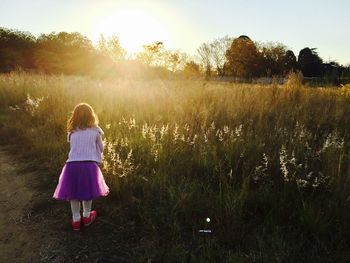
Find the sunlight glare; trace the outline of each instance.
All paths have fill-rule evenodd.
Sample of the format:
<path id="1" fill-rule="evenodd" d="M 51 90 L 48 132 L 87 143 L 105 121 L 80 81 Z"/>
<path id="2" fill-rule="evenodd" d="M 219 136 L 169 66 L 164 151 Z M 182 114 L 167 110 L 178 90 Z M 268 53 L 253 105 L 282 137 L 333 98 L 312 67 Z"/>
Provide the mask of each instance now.
<path id="1" fill-rule="evenodd" d="M 94 31 L 94 39 L 96 43 L 101 33 L 106 37 L 113 35 L 116 35 L 119 39 L 122 46 L 124 48 L 130 53 L 134 53 L 141 50 L 143 45 L 148 44 L 154 41 L 163 41 L 167 48 L 172 48 L 172 42 L 169 33 L 159 20 L 155 16 L 141 10 L 133 9 L 123 9 L 114 12 L 102 18 Z"/>

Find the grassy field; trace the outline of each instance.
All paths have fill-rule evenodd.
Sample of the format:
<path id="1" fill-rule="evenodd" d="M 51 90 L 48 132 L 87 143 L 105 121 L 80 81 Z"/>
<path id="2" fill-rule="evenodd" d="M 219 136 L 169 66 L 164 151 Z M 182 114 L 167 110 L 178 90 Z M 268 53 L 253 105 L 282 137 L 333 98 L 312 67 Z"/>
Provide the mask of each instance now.
<path id="1" fill-rule="evenodd" d="M 188 261 L 217 262 L 311 262 L 350 261 L 350 221 L 349 149 L 350 137 L 350 87 L 334 88 L 306 88 L 294 74 L 284 86 L 235 84 L 188 80 L 96 80 L 85 77 L 53 76 L 14 73 L 0 76 L 0 143 L 18 145 L 17 151 L 31 158 L 33 168 L 46 166 L 51 168 L 42 178 L 41 184 L 52 192 L 56 185 L 59 173 L 67 157 L 69 146 L 66 142 L 65 123 L 75 104 L 85 101 L 92 105 L 98 114 L 101 128 L 105 131 L 105 149 L 102 169 L 117 209 L 109 209 L 108 220 L 120 223 L 133 220 L 140 225 L 149 241 L 146 258 L 182 262 Z M 212 229 L 212 234 L 197 233 L 201 229 Z M 204 221 L 209 216 L 210 223 Z"/>

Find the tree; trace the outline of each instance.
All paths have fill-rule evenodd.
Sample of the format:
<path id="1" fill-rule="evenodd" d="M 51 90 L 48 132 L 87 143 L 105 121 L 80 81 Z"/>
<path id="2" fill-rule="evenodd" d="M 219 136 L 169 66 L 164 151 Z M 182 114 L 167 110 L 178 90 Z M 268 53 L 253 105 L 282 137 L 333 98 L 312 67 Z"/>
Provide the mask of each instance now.
<path id="1" fill-rule="evenodd" d="M 264 75 L 268 77 L 279 75 L 283 75 L 284 71 L 284 66 L 287 47 L 282 44 L 269 42 L 270 43 L 261 44 L 260 46 L 260 50 L 261 60 L 260 62 L 261 72 L 264 72 Z"/>
<path id="2" fill-rule="evenodd" d="M 350 64 L 349 64 L 345 66 L 343 66 L 343 69 L 340 77 L 341 77 L 342 80 L 343 78 L 343 81 L 348 82 L 350 82 Z"/>
<path id="3" fill-rule="evenodd" d="M 115 62 L 125 59 L 126 54 L 126 50 L 121 46 L 119 39 L 117 36 L 113 35 L 107 38 L 107 39 L 101 34 L 98 41 L 97 46 L 97 50 L 102 54 L 107 57 L 108 57 Z"/>
<path id="4" fill-rule="evenodd" d="M 162 58 L 164 50 L 164 46 L 162 41 L 156 41 L 152 43 L 147 45 L 143 45 L 143 51 L 137 54 L 137 60 L 138 60 L 147 65 L 152 66 L 160 66 L 163 62 L 161 58 Z"/>
<path id="5" fill-rule="evenodd" d="M 233 41 L 234 40 L 230 37 L 226 36 L 224 37 L 215 39 L 214 41 L 210 43 L 211 51 L 211 59 L 216 69 L 218 76 L 222 77 L 226 74 L 225 70 L 225 66 L 226 58 L 225 56 L 226 52 L 230 47 Z"/>
<path id="6" fill-rule="evenodd" d="M 211 42 L 203 43 L 197 50 L 200 59 L 201 65 L 205 71 L 208 78 L 215 71 L 218 76 L 225 76 L 225 65 L 226 59 L 225 55 L 227 50 L 231 45 L 233 39 L 227 36 L 215 39 Z"/>
<path id="7" fill-rule="evenodd" d="M 5 28 L 0 28 L 0 72 L 9 72 L 19 67 L 26 69 L 33 68 L 32 55 L 32 51 L 35 45 L 36 40 L 34 36 L 28 32 L 24 32 L 20 31 L 12 30 Z"/>
<path id="8" fill-rule="evenodd" d="M 293 51 L 289 50 L 287 50 L 285 56 L 283 66 L 285 75 L 292 71 L 294 71 L 296 70 L 298 66 L 297 64 L 297 60 L 295 55 Z"/>
<path id="9" fill-rule="evenodd" d="M 226 52 L 226 58 L 227 62 L 226 63 L 227 69 L 231 75 L 238 77 L 249 78 L 257 76 L 259 73 L 259 59 L 260 59 L 258 50 L 254 42 L 248 37 L 243 35 L 238 38 L 234 39 L 230 47 Z"/>
<path id="10" fill-rule="evenodd" d="M 181 70 L 185 67 L 185 63 L 187 62 L 187 57 L 188 57 L 186 53 L 182 52 L 179 50 L 171 51 L 173 50 L 165 50 L 163 54 L 164 65 L 165 67 L 173 72 L 175 72 Z"/>
<path id="11" fill-rule="evenodd" d="M 187 54 L 178 50 L 168 50 L 164 48 L 163 42 L 156 41 L 148 45 L 143 45 L 143 51 L 137 54 L 136 59 L 146 65 L 154 67 L 163 68 L 169 71 L 175 72 L 183 69 L 187 60 Z"/>
<path id="12" fill-rule="evenodd" d="M 109 56 L 108 46 L 107 41 L 103 34 L 100 34 L 99 37 L 96 48 L 97 48 L 98 51 L 102 54 L 106 56 Z"/>
<path id="13" fill-rule="evenodd" d="M 305 77 L 313 77 L 321 75 L 322 71 L 322 60 L 318 55 L 315 48 L 311 48 L 306 47 L 299 52 L 298 59 L 298 64 L 302 72 Z"/>
<path id="14" fill-rule="evenodd" d="M 38 39 L 34 56 L 34 63 L 38 69 L 46 73 L 82 74 L 87 74 L 92 70 L 95 64 L 93 62 L 96 56 L 96 52 L 92 45 L 91 41 L 87 38 L 78 33 L 72 33 L 62 32 L 58 33 L 52 32 L 54 33 L 40 35 Z"/>
<path id="15" fill-rule="evenodd" d="M 203 67 L 204 68 L 206 77 L 210 77 L 211 76 L 212 66 L 211 55 L 212 55 L 211 51 L 211 47 L 210 43 L 203 43 L 197 50 L 198 53 Z"/>
<path id="16" fill-rule="evenodd" d="M 196 63 L 194 61 L 190 61 L 185 64 L 184 70 L 184 74 L 187 76 L 199 76 L 200 74 L 200 66 Z"/>

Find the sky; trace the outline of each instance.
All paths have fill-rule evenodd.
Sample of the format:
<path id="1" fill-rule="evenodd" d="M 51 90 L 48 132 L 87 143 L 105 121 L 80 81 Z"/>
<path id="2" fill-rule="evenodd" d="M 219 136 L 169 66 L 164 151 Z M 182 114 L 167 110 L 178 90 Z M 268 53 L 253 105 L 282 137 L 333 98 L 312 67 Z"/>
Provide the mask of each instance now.
<path id="1" fill-rule="evenodd" d="M 67 32 L 79 32 L 96 43 L 99 34 L 118 36 L 122 45 L 130 52 L 135 52 L 141 49 L 143 44 L 148 44 L 154 41 L 163 41 L 166 48 L 171 49 L 179 49 L 192 55 L 196 55 L 196 50 L 201 44 L 223 36 L 237 37 L 241 35 L 248 35 L 253 41 L 264 42 L 278 42 L 284 44 L 297 55 L 303 47 L 317 48 L 318 53 L 324 61 L 335 61 L 344 65 L 350 64 L 350 17 L 348 13 L 350 9 L 350 1 L 346 0 L 244 0 L 147 0 L 20 0 L 0 0 L 0 27 L 28 31 L 37 36 L 43 33 L 66 31 Z"/>

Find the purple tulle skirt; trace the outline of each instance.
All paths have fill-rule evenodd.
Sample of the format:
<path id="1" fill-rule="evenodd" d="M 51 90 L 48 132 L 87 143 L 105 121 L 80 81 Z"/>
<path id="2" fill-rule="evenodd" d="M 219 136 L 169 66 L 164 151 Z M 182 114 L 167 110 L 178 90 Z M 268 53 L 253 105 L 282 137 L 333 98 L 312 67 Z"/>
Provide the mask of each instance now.
<path id="1" fill-rule="evenodd" d="M 103 175 L 101 171 L 96 162 L 90 161 L 76 161 L 72 162 L 67 162 L 63 168 L 59 178 L 59 181 L 53 196 L 55 199 L 66 200 L 91 200 L 101 196 L 105 196 L 109 193 L 109 189 L 104 180 Z"/>

